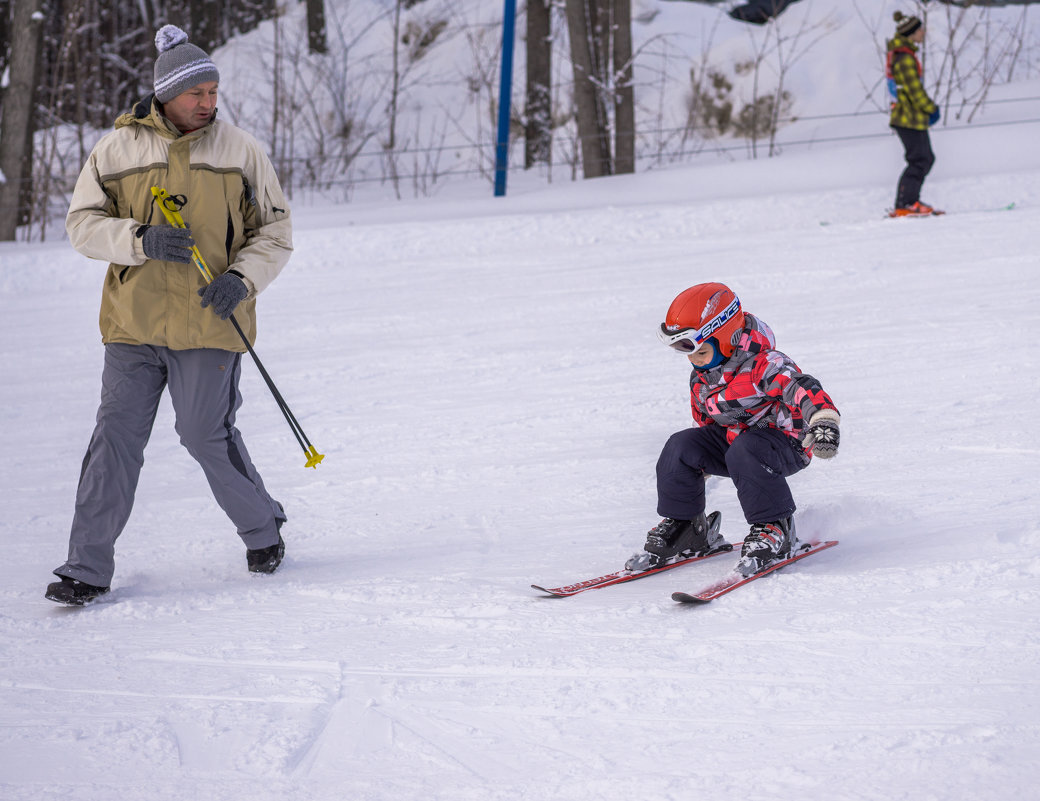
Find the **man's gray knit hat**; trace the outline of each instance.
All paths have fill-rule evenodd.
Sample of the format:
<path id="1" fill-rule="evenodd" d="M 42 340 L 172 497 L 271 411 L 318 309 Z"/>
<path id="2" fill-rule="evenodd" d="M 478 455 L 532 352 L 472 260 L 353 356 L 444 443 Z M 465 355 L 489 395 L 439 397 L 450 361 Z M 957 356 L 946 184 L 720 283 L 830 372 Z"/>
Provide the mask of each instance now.
<path id="1" fill-rule="evenodd" d="M 220 80 L 216 65 L 202 49 L 188 42 L 187 34 L 177 26 L 165 25 L 156 33 L 155 42 L 159 53 L 154 66 L 154 90 L 156 98 L 160 103 L 165 103 L 201 83 Z"/>

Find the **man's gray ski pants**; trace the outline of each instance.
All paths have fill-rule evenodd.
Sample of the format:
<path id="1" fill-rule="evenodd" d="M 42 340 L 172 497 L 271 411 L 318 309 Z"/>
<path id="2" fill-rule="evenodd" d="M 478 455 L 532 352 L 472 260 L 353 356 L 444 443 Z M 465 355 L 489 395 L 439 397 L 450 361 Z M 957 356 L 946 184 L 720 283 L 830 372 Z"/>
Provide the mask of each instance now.
<path id="1" fill-rule="evenodd" d="M 163 391 L 168 386 L 176 419 L 175 429 L 187 451 L 200 463 L 217 503 L 230 518 L 248 549 L 266 548 L 278 542 L 278 527 L 286 517 L 280 504 L 269 496 L 233 421 L 241 402 L 239 383 L 241 354 L 217 349 L 172 350 L 159 346 L 106 344 L 98 420 L 82 465 L 71 532 L 68 561 L 53 572 L 97 586 L 109 586 L 114 572 L 114 545 L 130 516 L 144 454 Z"/>

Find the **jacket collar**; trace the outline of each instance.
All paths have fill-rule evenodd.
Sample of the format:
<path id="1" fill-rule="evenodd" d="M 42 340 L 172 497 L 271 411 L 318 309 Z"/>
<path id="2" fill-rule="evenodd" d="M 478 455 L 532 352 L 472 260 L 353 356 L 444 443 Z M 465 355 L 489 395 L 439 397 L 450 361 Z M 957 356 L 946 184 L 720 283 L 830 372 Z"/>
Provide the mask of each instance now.
<path id="1" fill-rule="evenodd" d="M 888 50 L 908 50 L 915 53 L 919 50 L 918 45 L 912 42 L 908 39 L 900 35 L 897 35 L 888 42 Z"/>
<path id="2" fill-rule="evenodd" d="M 161 105 L 152 94 L 134 104 L 130 112 L 121 115 L 115 120 L 114 129 L 132 126 L 139 126 L 152 129 L 161 136 L 172 139 L 187 137 L 197 138 L 205 134 L 214 124 L 216 120 L 216 111 L 210 122 L 205 126 L 183 135 L 162 113 Z"/>

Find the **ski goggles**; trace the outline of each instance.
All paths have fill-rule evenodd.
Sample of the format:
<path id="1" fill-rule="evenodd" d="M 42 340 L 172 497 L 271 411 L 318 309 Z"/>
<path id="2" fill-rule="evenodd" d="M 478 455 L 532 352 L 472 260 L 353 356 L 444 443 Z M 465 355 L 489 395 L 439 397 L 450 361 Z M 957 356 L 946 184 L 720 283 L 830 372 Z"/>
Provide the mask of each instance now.
<path id="1" fill-rule="evenodd" d="M 658 335 L 662 342 L 672 348 L 685 354 L 692 354 L 697 352 L 715 333 L 741 311 L 739 299 L 735 297 L 730 305 L 724 310 L 699 328 L 679 328 L 662 323 Z"/>
<path id="2" fill-rule="evenodd" d="M 658 332 L 659 339 L 673 349 L 687 355 L 695 353 L 702 348 L 706 341 L 701 335 L 700 329 L 690 328 L 685 328 L 677 330 L 669 330 L 665 323 L 662 323 Z"/>

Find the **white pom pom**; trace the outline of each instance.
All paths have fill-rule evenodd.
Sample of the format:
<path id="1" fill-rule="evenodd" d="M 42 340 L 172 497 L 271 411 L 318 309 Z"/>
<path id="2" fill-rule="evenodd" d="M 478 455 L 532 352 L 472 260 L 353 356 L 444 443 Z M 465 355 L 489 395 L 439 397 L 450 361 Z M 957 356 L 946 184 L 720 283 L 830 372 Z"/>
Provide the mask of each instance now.
<path id="1" fill-rule="evenodd" d="M 168 24 L 163 26 L 157 33 L 155 39 L 155 43 L 157 48 L 160 53 L 164 52 L 178 45 L 188 41 L 188 36 L 183 30 L 172 24 Z"/>

